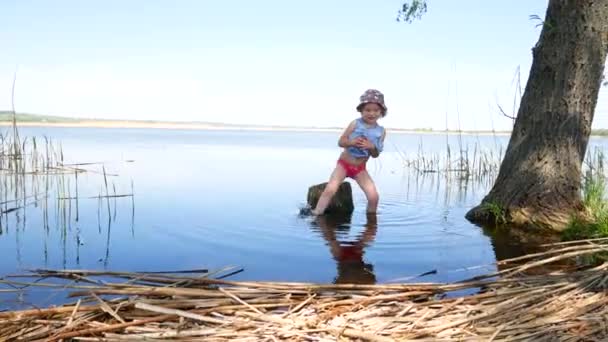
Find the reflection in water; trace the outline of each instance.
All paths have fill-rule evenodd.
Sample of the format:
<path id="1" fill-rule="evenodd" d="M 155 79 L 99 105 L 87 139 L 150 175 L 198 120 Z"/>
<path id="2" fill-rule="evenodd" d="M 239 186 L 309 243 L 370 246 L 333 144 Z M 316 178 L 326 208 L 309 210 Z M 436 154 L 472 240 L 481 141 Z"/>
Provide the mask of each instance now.
<path id="1" fill-rule="evenodd" d="M 560 242 L 560 235 L 551 234 L 541 231 L 525 231 L 520 228 L 505 225 L 503 226 L 479 226 L 485 235 L 489 237 L 495 256 L 496 261 L 500 261 L 518 257 L 524 255 L 542 252 L 547 250 L 541 246 L 545 244 Z M 514 264 L 497 264 L 498 271 L 510 268 Z M 560 267 L 566 263 L 559 263 Z M 544 268 L 551 267 L 550 265 L 546 265 Z"/>
<path id="2" fill-rule="evenodd" d="M 365 248 L 374 241 L 377 231 L 377 215 L 368 213 L 364 231 L 353 241 L 351 240 L 338 241 L 339 236 L 347 236 L 351 226 L 351 216 L 321 216 L 316 218 L 313 222 L 313 229 L 318 230 L 326 241 L 328 246 L 337 266 L 337 275 L 333 283 L 372 284 L 376 282 L 376 278 L 372 264 L 364 262 L 363 257 Z"/>
<path id="3" fill-rule="evenodd" d="M 106 227 L 105 232 L 105 255 L 97 260 L 103 263 L 104 268 L 109 267 L 112 226 L 116 223 L 120 205 L 122 210 L 128 208 L 127 204 L 119 203 L 119 199 L 127 198 L 131 203 L 130 213 L 131 235 L 134 236 L 135 205 L 133 191 L 133 181 L 131 181 L 131 193 L 117 193 L 115 180 L 110 181 L 112 193 L 109 186 L 101 187 L 98 193 L 94 193 L 95 181 L 103 181 L 104 186 L 107 182 L 104 163 L 88 163 L 87 170 L 81 165 L 73 170 L 65 165 L 63 169 L 56 167 L 52 173 L 48 171 L 44 172 L 30 171 L 28 164 L 27 172 L 19 173 L 7 171 L 0 166 L 0 240 L 1 246 L 6 247 L 6 239 L 10 234 L 14 234 L 15 244 L 14 250 L 15 260 L 14 264 L 0 268 L 2 275 L 18 269 L 32 267 L 40 262 L 46 267 L 61 267 L 65 269 L 71 264 L 80 267 L 81 261 L 81 246 L 84 246 L 87 236 L 90 250 L 98 245 L 97 240 L 102 241 L 102 226 Z M 93 211 L 97 211 L 98 236 L 94 236 L 88 229 L 92 225 Z M 40 241 L 42 251 L 40 259 L 35 259 L 38 253 L 33 246 Z M 79 173 L 86 174 L 86 184 L 79 183 Z M 53 254 L 61 256 L 53 261 Z M 75 194 L 71 191 L 74 183 Z M 71 247 L 75 241 L 75 248 Z M 119 175 L 110 174 L 115 177 Z"/>

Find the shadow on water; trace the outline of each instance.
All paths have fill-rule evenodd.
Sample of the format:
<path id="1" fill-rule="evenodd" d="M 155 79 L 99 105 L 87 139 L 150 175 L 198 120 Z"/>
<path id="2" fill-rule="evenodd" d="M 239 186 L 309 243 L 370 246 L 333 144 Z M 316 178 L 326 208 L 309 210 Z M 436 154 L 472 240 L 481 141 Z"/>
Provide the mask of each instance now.
<path id="1" fill-rule="evenodd" d="M 547 251 L 542 245 L 560 242 L 561 240 L 560 235 L 541 231 L 526 231 L 520 228 L 514 227 L 508 225 L 488 226 L 482 226 L 476 225 L 482 230 L 483 234 L 489 237 L 495 255 L 495 259 L 498 263 L 497 266 L 498 271 L 511 267 L 512 265 L 501 264 L 500 261 L 519 257 L 525 255 Z M 564 263 L 553 265 L 559 268 L 564 266 Z"/>
<path id="2" fill-rule="evenodd" d="M 351 223 L 352 215 L 333 215 L 321 216 L 312 221 L 312 229 L 320 234 L 325 240 L 337 267 L 337 275 L 334 280 L 334 283 L 371 284 L 377 283 L 373 265 L 364 261 L 364 249 L 374 242 L 378 228 L 376 214 L 367 214 L 367 221 L 364 226 L 364 231 L 358 235 L 354 239 L 342 238 L 347 237 L 352 225 Z"/>

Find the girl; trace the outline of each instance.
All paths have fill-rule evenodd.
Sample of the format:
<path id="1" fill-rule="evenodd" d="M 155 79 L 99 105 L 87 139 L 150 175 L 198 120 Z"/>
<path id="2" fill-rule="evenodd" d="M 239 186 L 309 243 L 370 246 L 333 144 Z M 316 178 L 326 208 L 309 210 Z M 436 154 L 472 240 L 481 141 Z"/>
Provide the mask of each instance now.
<path id="1" fill-rule="evenodd" d="M 384 102 L 384 96 L 379 90 L 369 89 L 360 96 L 360 103 L 356 108 L 361 117 L 351 122 L 339 139 L 338 145 L 344 149 L 330 178 L 312 213 L 314 215 L 322 215 L 334 195 L 345 178 L 349 177 L 355 180 L 364 192 L 368 201 L 367 213 L 376 213 L 379 197 L 375 185 L 365 167 L 369 157 L 377 158 L 382 151 L 386 133 L 383 127 L 376 122 L 387 114 L 387 108 Z"/>

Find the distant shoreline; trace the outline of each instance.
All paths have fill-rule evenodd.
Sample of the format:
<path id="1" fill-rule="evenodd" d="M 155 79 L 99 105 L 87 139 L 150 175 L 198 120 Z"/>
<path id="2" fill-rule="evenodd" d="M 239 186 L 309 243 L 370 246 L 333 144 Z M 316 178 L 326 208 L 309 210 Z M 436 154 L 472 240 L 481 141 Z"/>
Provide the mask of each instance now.
<path id="1" fill-rule="evenodd" d="M 191 123 L 169 122 L 126 121 L 114 120 L 97 120 L 54 122 L 30 121 L 18 121 L 17 122 L 18 127 L 53 127 L 76 128 L 130 128 L 153 129 L 173 129 L 196 130 L 215 130 L 219 131 L 224 130 L 251 131 L 306 132 L 341 132 L 342 129 L 330 127 L 326 128 L 287 126 L 253 126 L 233 124 Z M 501 136 L 510 135 L 510 132 L 499 131 L 495 132 L 487 131 L 440 131 L 420 129 L 403 129 L 387 128 L 388 132 L 394 134 L 417 134 L 440 135 L 444 134 L 455 135 L 494 135 Z M 0 121 L 0 127 L 5 127 L 12 126 L 12 122 L 8 121 Z"/>
<path id="2" fill-rule="evenodd" d="M 22 113 L 16 113 L 17 123 L 19 127 L 53 127 L 76 128 L 121 128 L 126 129 L 130 128 L 143 129 L 167 129 L 223 131 L 264 131 L 287 132 L 342 132 L 343 128 L 337 127 L 311 127 L 235 124 L 215 122 L 188 122 L 170 121 L 134 120 L 95 119 Z M 472 130 L 435 130 L 428 128 L 393 128 L 387 127 L 387 131 L 392 134 L 429 135 L 441 135 L 510 136 L 512 131 Z M 14 113 L 0 110 L 0 127 L 11 126 Z M 608 129 L 593 129 L 590 136 L 608 137 Z"/>

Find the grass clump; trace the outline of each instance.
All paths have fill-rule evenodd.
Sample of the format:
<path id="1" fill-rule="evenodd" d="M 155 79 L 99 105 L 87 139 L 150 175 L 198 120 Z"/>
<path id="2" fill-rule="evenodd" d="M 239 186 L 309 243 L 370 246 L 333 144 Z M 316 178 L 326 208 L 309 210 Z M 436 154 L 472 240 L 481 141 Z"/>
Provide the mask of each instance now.
<path id="1" fill-rule="evenodd" d="M 485 209 L 494 219 L 495 226 L 496 225 L 501 225 L 506 223 L 507 222 L 505 209 L 499 204 L 494 202 L 487 202 L 483 204 L 484 211 Z"/>
<path id="2" fill-rule="evenodd" d="M 585 219 L 578 217 L 572 219 L 568 227 L 564 231 L 562 236 L 564 240 L 588 239 L 593 238 L 608 237 L 608 202 L 605 195 L 606 189 L 605 190 L 606 180 L 603 172 L 588 172 L 583 184 L 583 204 L 587 213 L 589 218 Z"/>

